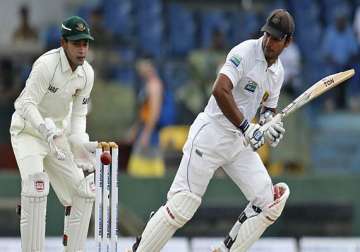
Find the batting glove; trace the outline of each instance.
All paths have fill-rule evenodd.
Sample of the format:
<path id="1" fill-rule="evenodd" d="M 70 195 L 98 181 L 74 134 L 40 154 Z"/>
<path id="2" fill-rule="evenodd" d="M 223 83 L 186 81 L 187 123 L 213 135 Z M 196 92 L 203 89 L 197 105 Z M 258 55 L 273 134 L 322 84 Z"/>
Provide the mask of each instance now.
<path id="1" fill-rule="evenodd" d="M 266 112 L 260 114 L 260 118 L 259 122 L 260 126 L 268 123 L 269 127 L 265 130 L 264 129 L 265 135 L 265 140 L 269 145 L 273 147 L 277 147 L 285 132 L 285 130 L 283 126 L 283 123 L 280 118 L 280 120 L 273 120 L 274 116 L 273 112 L 269 110 L 264 111 Z"/>
<path id="2" fill-rule="evenodd" d="M 265 110 L 265 112 L 261 113 L 260 114 L 259 123 L 261 126 L 270 121 L 271 121 L 274 115 L 274 114 L 275 113 L 270 110 Z"/>
<path id="3" fill-rule="evenodd" d="M 255 151 L 261 147 L 265 142 L 264 136 L 264 132 L 260 129 L 262 127 L 258 124 L 250 123 L 245 119 L 244 120 L 239 127 L 239 128 L 243 134 L 245 139 L 245 143 L 246 147 L 249 143 L 252 148 Z"/>
<path id="4" fill-rule="evenodd" d="M 57 128 L 55 124 L 52 119 L 48 118 L 45 118 L 43 123 L 40 124 L 38 130 L 43 137 L 47 142 L 51 153 L 59 160 L 64 160 L 66 156 L 65 157 L 65 152 L 60 148 L 58 147 L 56 142 L 56 138 L 60 138 L 63 134 L 63 131 Z"/>
<path id="5" fill-rule="evenodd" d="M 270 144 L 272 147 L 276 147 L 279 143 L 281 139 L 282 139 L 285 132 L 285 128 L 283 126 L 283 122 L 281 121 L 275 123 L 270 125 L 270 126 L 265 132 L 265 138 L 266 142 Z"/>

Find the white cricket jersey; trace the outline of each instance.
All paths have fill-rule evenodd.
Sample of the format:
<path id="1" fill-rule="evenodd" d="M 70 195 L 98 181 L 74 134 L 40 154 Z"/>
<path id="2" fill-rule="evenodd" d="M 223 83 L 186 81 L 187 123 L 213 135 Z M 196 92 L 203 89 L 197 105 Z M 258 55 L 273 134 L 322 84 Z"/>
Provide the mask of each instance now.
<path id="1" fill-rule="evenodd" d="M 255 116 L 260 105 L 263 105 L 270 108 L 276 108 L 281 88 L 284 78 L 284 69 L 279 58 L 269 69 L 262 48 L 262 43 L 263 37 L 256 40 L 248 40 L 239 44 L 232 49 L 227 56 L 225 64 L 221 68 L 220 73 L 226 75 L 231 81 L 233 85 L 232 93 L 237 106 L 247 120 L 251 121 Z M 225 116 L 220 109 L 214 97 L 215 96 L 211 96 L 204 112 L 212 118 L 218 121 L 224 128 L 237 129 Z"/>
<path id="2" fill-rule="evenodd" d="M 54 120 L 57 126 L 61 128 L 71 111 L 71 122 L 75 124 L 79 124 L 80 131 L 85 131 L 87 107 L 94 80 L 94 71 L 86 60 L 83 65 L 77 67 L 75 71 L 72 71 L 63 48 L 58 48 L 47 52 L 38 58 L 33 65 L 31 73 L 26 82 L 26 85 L 22 92 L 15 102 L 15 112 L 13 118 L 12 127 L 19 126 L 20 120 L 24 120 L 23 125 L 24 129 L 34 127 L 34 125 L 28 125 L 31 123 L 26 123 L 26 107 L 33 104 L 37 108 L 43 118 L 49 117 Z"/>

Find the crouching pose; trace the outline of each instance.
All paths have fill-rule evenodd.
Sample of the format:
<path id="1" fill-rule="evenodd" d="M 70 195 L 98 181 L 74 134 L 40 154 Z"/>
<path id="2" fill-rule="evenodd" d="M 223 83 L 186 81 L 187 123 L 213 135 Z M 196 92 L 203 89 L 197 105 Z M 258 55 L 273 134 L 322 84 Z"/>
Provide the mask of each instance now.
<path id="1" fill-rule="evenodd" d="M 212 95 L 204 111 L 197 116 L 190 129 L 187 141 L 184 146 L 182 159 L 174 180 L 168 193 L 168 201 L 151 217 L 142 234 L 131 249 L 138 252 L 159 252 L 175 232 L 191 219 L 200 205 L 202 197 L 216 169 L 222 167 L 229 176 L 243 192 L 249 203 L 230 233 L 228 239 L 213 250 L 240 252 L 246 251 L 281 214 L 289 194 L 289 188 L 283 183 L 273 186 L 271 179 L 259 156 L 255 151 L 266 142 L 275 148 L 282 138 L 285 130 L 281 121 L 276 123 L 270 120 L 274 115 L 284 77 L 284 71 L 278 55 L 291 43 L 294 27 L 294 20 L 286 10 L 278 9 L 271 13 L 262 29 L 264 35 L 258 39 L 245 41 L 234 47 L 227 56 L 226 60 L 219 73 L 214 85 Z M 260 107 L 260 120 L 259 124 L 251 122 Z M 260 124 L 270 122 L 270 127 L 264 133 Z"/>
<path id="2" fill-rule="evenodd" d="M 93 174 L 85 177 L 83 170 L 90 172 L 94 170 L 95 159 L 92 153 L 96 149 L 97 142 L 90 142 L 86 129 L 87 106 L 94 79 L 94 73 L 92 68 L 85 59 L 89 45 L 89 41 L 93 39 L 90 33 L 88 25 L 82 18 L 74 16 L 64 21 L 61 26 L 61 47 L 47 52 L 38 58 L 33 65 L 31 73 L 21 94 L 15 102 L 15 111 L 13 115 L 10 129 L 12 145 L 20 172 L 22 182 L 21 199 L 21 217 L 20 224 L 22 252 L 44 252 L 46 208 L 50 183 L 61 203 L 65 206 L 64 239 L 65 251 L 84 251 L 95 193 Z"/>

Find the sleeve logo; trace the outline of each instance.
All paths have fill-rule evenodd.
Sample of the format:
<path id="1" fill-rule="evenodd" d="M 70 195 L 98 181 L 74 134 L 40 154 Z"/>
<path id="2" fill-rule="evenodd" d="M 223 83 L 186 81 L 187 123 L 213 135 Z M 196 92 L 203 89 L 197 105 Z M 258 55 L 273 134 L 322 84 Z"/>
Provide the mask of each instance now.
<path id="1" fill-rule="evenodd" d="M 85 97 L 87 98 L 83 98 L 82 103 L 84 105 L 88 104 L 90 100 L 90 97 Z"/>
<path id="2" fill-rule="evenodd" d="M 242 60 L 238 57 L 234 55 L 235 56 L 233 56 L 229 59 L 231 63 L 232 63 L 236 66 L 234 67 L 238 67 L 241 61 Z"/>

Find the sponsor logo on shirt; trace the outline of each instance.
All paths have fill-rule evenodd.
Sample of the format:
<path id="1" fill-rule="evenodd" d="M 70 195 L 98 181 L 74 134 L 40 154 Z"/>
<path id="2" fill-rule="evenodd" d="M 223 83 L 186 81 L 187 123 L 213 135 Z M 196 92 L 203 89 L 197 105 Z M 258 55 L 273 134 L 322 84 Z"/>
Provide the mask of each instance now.
<path id="1" fill-rule="evenodd" d="M 58 88 L 54 86 L 50 85 L 48 88 L 49 91 L 53 93 L 56 93 L 58 90 Z"/>
<path id="2" fill-rule="evenodd" d="M 233 55 L 230 59 L 230 63 L 231 62 L 236 66 L 234 67 L 238 67 L 241 61 L 242 60 L 238 57 L 234 55 L 234 57 Z"/>
<path id="3" fill-rule="evenodd" d="M 87 98 L 83 98 L 82 104 L 85 105 L 89 103 L 90 99 L 90 97 L 85 97 Z"/>
<path id="4" fill-rule="evenodd" d="M 256 89 L 257 85 L 257 83 L 251 80 L 250 79 L 246 85 L 245 85 L 244 89 L 252 93 L 254 93 Z"/>

